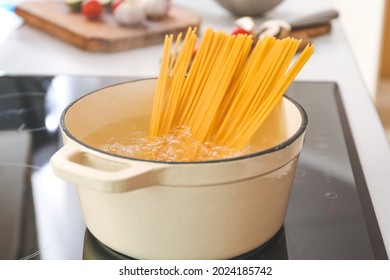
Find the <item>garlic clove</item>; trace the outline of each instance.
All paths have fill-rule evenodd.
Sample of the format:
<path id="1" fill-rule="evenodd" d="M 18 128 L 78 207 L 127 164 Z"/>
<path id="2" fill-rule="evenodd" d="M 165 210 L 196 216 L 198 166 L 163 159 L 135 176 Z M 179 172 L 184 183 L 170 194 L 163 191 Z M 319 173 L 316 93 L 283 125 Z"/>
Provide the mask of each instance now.
<path id="1" fill-rule="evenodd" d="M 242 17 L 237 19 L 235 22 L 235 26 L 243 29 L 251 33 L 251 34 L 255 34 L 255 23 L 252 17 L 251 17 L 245 16 L 247 17 Z"/>
<path id="2" fill-rule="evenodd" d="M 143 0 L 142 3 L 145 13 L 148 19 L 154 20 L 161 19 L 167 16 L 171 6 L 171 1 L 169 0 Z"/>
<path id="3" fill-rule="evenodd" d="M 118 5 L 113 12 L 114 17 L 118 23 L 125 26 L 129 26 L 138 25 L 142 23 L 146 18 L 146 15 L 141 1 L 136 0 L 126 0 Z"/>

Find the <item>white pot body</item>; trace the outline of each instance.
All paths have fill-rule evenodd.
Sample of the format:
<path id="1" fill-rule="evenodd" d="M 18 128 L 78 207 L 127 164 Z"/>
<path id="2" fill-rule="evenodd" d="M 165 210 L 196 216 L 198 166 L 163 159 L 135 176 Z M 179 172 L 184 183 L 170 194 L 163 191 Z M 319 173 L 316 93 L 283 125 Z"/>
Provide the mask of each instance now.
<path id="1" fill-rule="evenodd" d="M 109 247 L 123 254 L 139 259 L 226 259 L 233 258 L 248 252 L 260 246 L 270 239 L 282 226 L 286 213 L 298 158 L 303 145 L 307 121 L 306 114 L 300 106 L 290 99 L 284 98 L 278 110 L 273 113 L 261 128 L 262 132 L 255 139 L 263 139 L 264 133 L 274 132 L 284 139 L 277 145 L 256 153 L 232 159 L 203 162 L 181 163 L 168 163 L 131 159 L 105 153 L 95 147 L 95 143 L 86 136 L 104 124 L 113 123 L 129 115 L 136 117 L 150 115 L 154 95 L 155 81 L 151 79 L 121 84 L 99 90 L 85 96 L 69 106 L 64 112 L 61 121 L 65 145 L 52 158 L 52 166 L 56 175 L 77 185 L 78 194 L 86 225 L 95 237 Z"/>

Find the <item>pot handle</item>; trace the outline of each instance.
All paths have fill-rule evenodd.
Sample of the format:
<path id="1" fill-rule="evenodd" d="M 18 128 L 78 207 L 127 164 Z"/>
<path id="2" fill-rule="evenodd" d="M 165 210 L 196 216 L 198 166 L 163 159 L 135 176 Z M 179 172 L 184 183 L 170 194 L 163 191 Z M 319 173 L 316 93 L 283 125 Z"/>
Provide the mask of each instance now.
<path id="1" fill-rule="evenodd" d="M 114 161 L 107 157 L 86 151 L 73 144 L 66 144 L 51 157 L 51 165 L 55 175 L 70 182 L 74 183 L 79 186 L 87 187 L 104 192 L 125 192 L 154 185 L 158 183 L 162 169 L 166 169 L 166 165 L 160 164 L 129 161 L 130 162 L 120 161 Z"/>

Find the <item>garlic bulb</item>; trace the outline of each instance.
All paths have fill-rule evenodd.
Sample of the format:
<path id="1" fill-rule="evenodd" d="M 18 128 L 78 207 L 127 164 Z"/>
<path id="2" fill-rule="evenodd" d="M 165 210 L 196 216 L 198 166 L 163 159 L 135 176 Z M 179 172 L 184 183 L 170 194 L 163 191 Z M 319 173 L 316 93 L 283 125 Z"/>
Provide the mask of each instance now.
<path id="1" fill-rule="evenodd" d="M 146 19 L 146 15 L 141 1 L 137 0 L 125 0 L 125 1 L 119 4 L 116 8 L 113 13 L 115 18 L 119 24 L 124 25 L 137 25 L 141 23 Z"/>
<path id="2" fill-rule="evenodd" d="M 150 19 L 152 20 L 159 19 L 166 17 L 168 14 L 171 4 L 170 0 L 143 0 L 142 2 L 146 16 Z"/>

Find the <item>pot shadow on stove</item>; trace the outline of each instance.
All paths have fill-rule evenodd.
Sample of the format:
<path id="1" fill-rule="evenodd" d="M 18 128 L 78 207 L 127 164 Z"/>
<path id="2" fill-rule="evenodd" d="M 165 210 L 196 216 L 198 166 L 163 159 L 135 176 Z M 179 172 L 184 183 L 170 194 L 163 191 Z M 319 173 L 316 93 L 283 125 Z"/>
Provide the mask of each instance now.
<path id="1" fill-rule="evenodd" d="M 285 230 L 283 225 L 278 232 L 268 241 L 264 244 L 257 248 L 249 252 L 232 259 L 235 260 L 288 260 L 288 255 Z M 135 260 L 135 259 L 117 252 L 103 244 L 97 239 L 93 235 L 87 228 L 84 236 L 83 259 L 86 260 Z"/>

